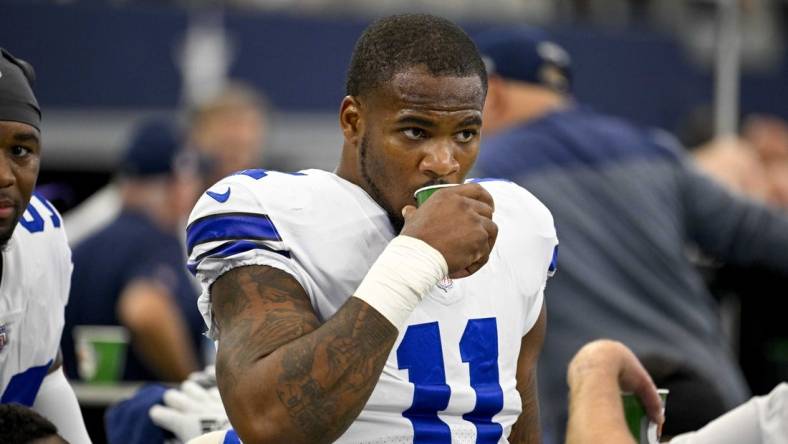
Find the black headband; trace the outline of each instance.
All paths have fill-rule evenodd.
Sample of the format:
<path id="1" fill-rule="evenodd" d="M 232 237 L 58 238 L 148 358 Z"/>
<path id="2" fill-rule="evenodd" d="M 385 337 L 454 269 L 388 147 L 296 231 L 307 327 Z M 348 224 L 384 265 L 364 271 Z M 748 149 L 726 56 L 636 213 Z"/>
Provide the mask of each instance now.
<path id="1" fill-rule="evenodd" d="M 0 121 L 14 121 L 28 124 L 40 130 L 41 112 L 32 89 L 32 84 L 35 78 L 34 70 L 31 65 L 23 60 L 16 58 L 4 49 L 0 47 Z"/>

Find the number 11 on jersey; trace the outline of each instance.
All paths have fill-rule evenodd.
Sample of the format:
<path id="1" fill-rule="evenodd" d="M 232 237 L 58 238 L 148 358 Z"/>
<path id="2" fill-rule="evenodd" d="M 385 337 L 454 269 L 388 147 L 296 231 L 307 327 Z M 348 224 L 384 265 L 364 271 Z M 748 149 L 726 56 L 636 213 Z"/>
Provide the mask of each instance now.
<path id="1" fill-rule="evenodd" d="M 409 381 L 414 384 L 414 398 L 410 407 L 401 414 L 412 422 L 414 430 L 414 443 L 451 443 L 450 427 L 438 417 L 438 412 L 447 409 L 452 390 L 446 383 L 445 372 L 439 326 L 438 321 L 409 326 L 396 352 L 399 369 L 407 369 Z M 470 384 L 476 394 L 476 405 L 472 411 L 463 415 L 463 419 L 474 423 L 477 433 L 477 443 L 497 443 L 503 433 L 501 425 L 492 421 L 492 417 L 503 409 L 503 393 L 499 381 L 497 324 L 495 318 L 469 319 L 459 344 L 462 361 L 469 364 Z"/>

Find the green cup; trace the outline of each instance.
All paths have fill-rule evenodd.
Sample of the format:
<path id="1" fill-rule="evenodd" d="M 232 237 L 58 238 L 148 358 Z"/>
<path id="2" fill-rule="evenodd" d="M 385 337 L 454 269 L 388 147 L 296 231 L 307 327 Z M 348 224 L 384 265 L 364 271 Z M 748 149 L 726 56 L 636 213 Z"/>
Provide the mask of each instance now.
<path id="1" fill-rule="evenodd" d="M 639 399 L 632 393 L 622 393 L 622 400 L 627 424 L 631 433 L 639 444 L 655 444 L 659 443 L 657 432 L 657 424 L 650 421 Z M 661 399 L 663 411 L 664 412 L 666 400 L 669 390 L 667 389 L 658 389 L 657 391 Z"/>
<path id="2" fill-rule="evenodd" d="M 125 365 L 126 351 L 128 345 L 129 335 L 125 327 L 98 325 L 84 325 L 75 327 L 73 332 L 75 341 L 78 364 L 78 372 L 81 379 L 89 383 L 104 384 L 111 384 L 116 382 L 121 378 L 123 369 Z"/>
<path id="3" fill-rule="evenodd" d="M 432 185 L 420 188 L 414 192 L 414 196 L 417 202 L 418 206 L 420 206 L 433 194 L 440 189 L 455 186 L 460 184 L 440 184 L 436 185 Z"/>

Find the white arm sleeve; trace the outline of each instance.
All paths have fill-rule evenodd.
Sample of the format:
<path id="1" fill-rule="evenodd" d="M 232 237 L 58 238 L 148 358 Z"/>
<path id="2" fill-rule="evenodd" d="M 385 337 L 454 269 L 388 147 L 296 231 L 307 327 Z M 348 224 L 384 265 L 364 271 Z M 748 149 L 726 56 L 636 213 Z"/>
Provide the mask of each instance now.
<path id="1" fill-rule="evenodd" d="M 742 443 L 755 444 L 788 444 L 788 384 L 782 382 L 769 395 L 753 398 L 742 405 L 709 423 L 698 431 L 680 435 L 671 440 L 671 444 L 738 444 Z"/>
<path id="2" fill-rule="evenodd" d="M 52 421 L 57 428 L 59 434 L 71 444 L 90 444 L 91 442 L 84 423 L 79 405 L 73 390 L 66 379 L 61 366 L 54 372 L 46 376 L 43 381 L 32 407 L 37 412 Z"/>

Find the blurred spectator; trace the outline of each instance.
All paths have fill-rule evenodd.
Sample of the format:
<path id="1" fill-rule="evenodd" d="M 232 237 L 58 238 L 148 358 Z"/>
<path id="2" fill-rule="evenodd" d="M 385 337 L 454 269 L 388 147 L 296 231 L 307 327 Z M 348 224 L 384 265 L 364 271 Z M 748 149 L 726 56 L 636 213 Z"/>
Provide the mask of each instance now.
<path id="1" fill-rule="evenodd" d="M 766 199 L 769 203 L 788 210 L 788 122 L 777 117 L 760 115 L 754 115 L 746 118 L 742 132 L 742 137 L 751 144 L 758 156 L 763 166 L 767 189 Z"/>
<path id="2" fill-rule="evenodd" d="M 190 148 L 195 149 L 203 158 L 207 164 L 207 172 L 205 188 L 224 177 L 238 171 L 260 167 L 268 134 L 268 106 L 265 98 L 252 88 L 240 83 L 231 83 L 216 97 L 203 103 L 193 110 L 190 117 L 189 142 Z"/>
<path id="3" fill-rule="evenodd" d="M 185 269 L 182 244 L 178 236 L 182 232 L 184 219 L 197 197 L 196 179 L 189 168 L 176 161 L 181 139 L 172 126 L 165 121 L 149 121 L 139 126 L 131 140 L 122 163 L 119 180 L 122 208 L 120 214 L 107 226 L 85 240 L 74 249 L 74 269 L 70 300 L 66 310 L 66 326 L 62 344 L 67 372 L 72 379 L 78 377 L 72 330 L 75 325 L 123 325 L 131 332 L 131 343 L 122 379 L 180 381 L 198 368 L 203 321 L 197 309 L 195 288 Z"/>
<path id="4" fill-rule="evenodd" d="M 58 433 L 56 426 L 48 420 L 33 410 L 24 406 L 17 404 L 0 404 L 0 442 L 7 444 L 69 444 Z"/>
<path id="5" fill-rule="evenodd" d="M 715 139 L 694 149 L 692 153 L 699 167 L 732 190 L 741 194 L 760 201 L 767 202 L 770 194 L 770 188 L 765 168 L 758 154 L 752 145 L 745 140 L 736 136 L 728 136 Z"/>
<path id="6" fill-rule="evenodd" d="M 546 430 L 560 430 L 566 419 L 564 374 L 571 356 L 585 343 L 600 337 L 610 337 L 628 344 L 637 354 L 657 356 L 684 364 L 717 391 L 723 406 L 697 405 L 699 409 L 731 408 L 747 399 L 749 391 L 722 332 L 714 300 L 685 253 L 686 244 L 694 243 L 707 253 L 736 264 L 763 264 L 788 273 L 788 217 L 728 191 L 699 172 L 668 134 L 646 129 L 575 104 L 567 92 L 572 83 L 568 55 L 538 31 L 522 28 L 489 31 L 476 41 L 489 62 L 489 89 L 484 111 L 485 138 L 477 167 L 483 175 L 513 179 L 530 191 L 551 209 L 562 241 L 558 272 L 545 293 L 550 321 L 540 365 L 540 391 Z"/>
<path id="7" fill-rule="evenodd" d="M 712 131 L 711 110 L 707 107 L 698 107 L 685 120 L 679 129 L 682 140 L 692 153 L 700 168 L 735 191 L 777 207 L 788 208 L 788 123 L 776 116 L 760 115 L 751 115 L 744 119 L 740 135 L 715 138 Z"/>

